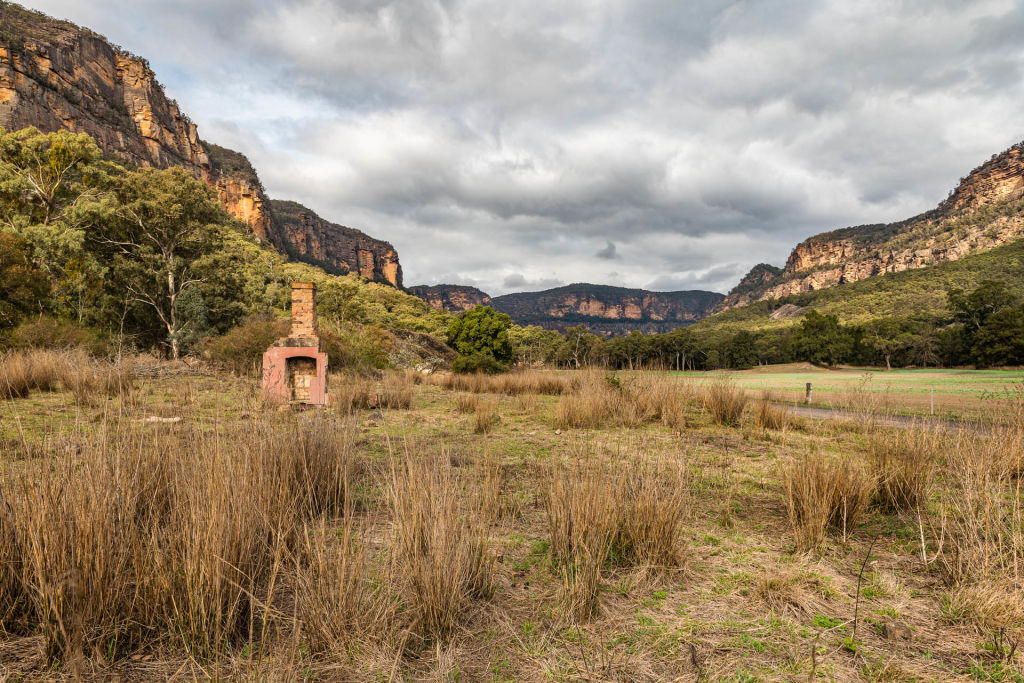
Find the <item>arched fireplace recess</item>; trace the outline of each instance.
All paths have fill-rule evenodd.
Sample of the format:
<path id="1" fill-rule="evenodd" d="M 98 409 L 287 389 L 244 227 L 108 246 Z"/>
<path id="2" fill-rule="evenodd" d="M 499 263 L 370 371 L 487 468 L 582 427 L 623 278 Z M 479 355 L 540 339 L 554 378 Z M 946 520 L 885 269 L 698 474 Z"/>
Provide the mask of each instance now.
<path id="1" fill-rule="evenodd" d="M 306 282 L 297 282 L 292 284 L 292 324 L 289 336 L 279 339 L 264 353 L 262 389 L 265 397 L 274 402 L 304 405 L 325 405 L 327 398 L 326 384 L 327 370 L 327 355 L 321 351 L 320 341 L 317 334 L 315 314 L 315 284 Z"/>

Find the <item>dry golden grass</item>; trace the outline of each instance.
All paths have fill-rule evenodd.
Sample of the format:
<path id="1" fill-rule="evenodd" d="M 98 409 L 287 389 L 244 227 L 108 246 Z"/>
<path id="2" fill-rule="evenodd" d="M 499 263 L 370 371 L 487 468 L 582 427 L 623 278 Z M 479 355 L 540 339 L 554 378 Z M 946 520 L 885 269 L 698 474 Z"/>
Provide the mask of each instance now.
<path id="1" fill-rule="evenodd" d="M 412 404 L 415 386 L 412 374 L 405 372 L 389 371 L 384 373 L 380 379 L 376 380 L 362 376 L 342 373 L 331 375 L 329 382 L 329 392 L 331 403 L 343 411 L 350 411 L 360 409 L 409 409 Z"/>
<path id="2" fill-rule="evenodd" d="M 534 370 L 523 370 L 496 375 L 478 374 L 442 374 L 429 376 L 423 381 L 437 385 L 449 390 L 476 393 L 492 393 L 512 395 L 527 394 L 540 394 L 559 395 L 575 388 L 578 378 L 574 376 L 559 374 L 550 371 Z"/>
<path id="3" fill-rule="evenodd" d="M 415 615 L 413 629 L 436 635 L 452 631 L 472 599 L 487 597 L 493 592 L 494 562 L 484 513 L 476 507 L 468 508 L 461 504 L 465 499 L 453 475 L 450 458 L 445 454 L 435 457 L 406 454 L 402 461 L 392 463 L 389 493 L 395 524 L 393 544 L 396 573 L 407 585 L 407 601 Z"/>
<path id="4" fill-rule="evenodd" d="M 479 395 L 470 393 L 460 393 L 455 396 L 456 409 L 460 412 L 466 414 L 470 414 L 475 413 L 478 405 L 481 399 Z"/>
<path id="5" fill-rule="evenodd" d="M 606 375 L 593 371 L 579 372 L 578 386 L 572 391 L 561 396 L 556 407 L 556 423 L 563 428 L 597 428 L 607 425 L 636 427 L 651 422 L 658 422 L 677 429 L 686 426 L 686 414 L 691 398 L 688 387 L 664 377 L 655 376 L 624 380 L 616 374 Z"/>
<path id="6" fill-rule="evenodd" d="M 608 562 L 640 569 L 660 576 L 681 568 L 684 558 L 679 528 L 690 510 L 689 483 L 686 470 L 677 462 L 641 462 L 627 469 L 607 458 L 578 455 L 568 464 L 556 464 L 549 470 L 547 494 L 545 501 L 552 559 L 558 564 L 562 581 L 561 599 L 564 619 L 571 622 L 586 621 L 594 615 L 599 605 L 601 572 Z"/>
<path id="7" fill-rule="evenodd" d="M 869 501 L 873 491 L 873 481 L 863 469 L 848 459 L 829 458 L 819 454 L 813 454 L 799 459 L 791 459 L 781 467 L 780 473 L 784 488 L 791 525 L 798 548 L 804 550 L 816 548 L 823 540 L 827 529 L 837 530 L 845 538 L 854 527 Z"/>
<path id="8" fill-rule="evenodd" d="M 576 387 L 551 400 L 530 391 L 508 398 L 471 392 L 472 416 L 453 413 L 456 396 L 403 374 L 395 384 L 413 386 L 412 410 L 361 422 L 331 416 L 336 408 L 260 415 L 256 388 L 244 380 L 200 375 L 139 382 L 139 409 L 185 417 L 174 425 L 138 423 L 125 411 L 67 409 L 67 396 L 38 394 L 5 407 L 0 424 L 0 450 L 7 456 L 0 489 L 0 667 L 13 677 L 151 679 L 177 677 L 234 680 L 613 680 L 736 679 L 809 678 L 815 670 L 837 680 L 901 678 L 927 680 L 1020 674 L 1020 653 L 1013 657 L 1024 550 L 1013 432 L 897 434 L 839 429 L 816 420 L 780 439 L 757 426 L 754 410 L 741 431 L 704 425 L 698 395 L 676 390 L 666 375 L 573 373 Z M 913 444 L 937 440 L 926 501 L 899 518 L 867 514 L 861 490 L 873 487 L 872 452 L 886 436 Z M 540 406 L 599 391 L 614 402 L 600 425 L 656 425 L 559 435 Z M 503 405 L 503 428 L 475 436 L 476 404 Z M 803 549 L 823 544 L 816 561 L 793 556 L 788 520 Z M 841 650 L 858 603 L 857 656 Z M 364 379 L 365 395 L 378 395 L 390 376 Z M 675 405 L 689 430 L 663 429 Z M 399 454 L 390 445 L 396 437 L 415 444 Z M 859 587 L 857 568 L 870 551 L 870 563 Z M 821 540 L 847 531 L 843 544 Z M 847 628 L 822 631 L 822 624 L 839 622 Z M 238 418 L 224 423 L 225 406 Z"/>
<path id="9" fill-rule="evenodd" d="M 656 462 L 640 461 L 622 477 L 617 499 L 619 510 L 618 532 L 615 541 L 615 552 L 624 564 L 663 574 L 682 567 L 684 558 L 680 535 L 680 526 L 690 510 L 690 482 L 687 470 L 678 462 Z"/>
<path id="10" fill-rule="evenodd" d="M 301 552 L 302 562 L 297 562 L 295 570 L 295 614 L 301 626 L 302 641 L 314 652 L 336 655 L 342 653 L 349 658 L 357 655 L 359 640 L 372 634 L 374 638 L 383 637 L 394 622 L 393 605 L 383 593 L 380 583 L 375 581 L 366 548 L 368 542 L 353 525 L 350 510 L 341 528 L 335 531 L 322 520 L 307 527 Z"/>
<path id="11" fill-rule="evenodd" d="M 788 408 L 776 404 L 775 396 L 769 391 L 764 391 L 756 405 L 754 412 L 755 423 L 760 429 L 783 430 L 787 429 L 791 423 L 791 416 Z"/>
<path id="12" fill-rule="evenodd" d="M 822 604 L 819 594 L 821 586 L 821 580 L 799 567 L 775 566 L 764 569 L 754 585 L 753 595 L 764 603 L 777 615 L 791 614 L 796 616 L 811 615 L 821 610 Z"/>
<path id="13" fill-rule="evenodd" d="M 946 597 L 945 611 L 953 621 L 963 621 L 975 627 L 982 636 L 990 640 L 994 654 L 1008 661 L 1012 660 L 1024 638 L 1024 595 L 1021 591 L 1020 587 L 996 582 L 985 584 L 975 584 L 955 589 Z"/>
<path id="14" fill-rule="evenodd" d="M 1002 431 L 989 435 L 961 431 L 954 446 L 946 453 L 945 476 L 952 484 L 952 490 L 943 498 L 939 524 L 943 547 L 938 556 L 951 580 L 957 582 L 1008 580 L 1024 586 L 1024 480 L 1016 476 L 1006 466 L 1007 438 Z"/>
<path id="15" fill-rule="evenodd" d="M 555 465 L 550 472 L 546 498 L 546 509 L 552 559 L 559 565 L 562 582 L 561 605 L 564 618 L 572 622 L 589 620 L 599 606 L 599 586 L 602 570 L 610 555 L 618 531 L 619 517 L 617 494 L 619 487 L 619 475 L 607 462 L 577 460 L 569 465 Z"/>
<path id="16" fill-rule="evenodd" d="M 702 400 L 705 409 L 716 423 L 728 426 L 739 426 L 748 398 L 745 392 L 724 381 L 716 381 L 711 383 L 705 388 Z"/>
<path id="17" fill-rule="evenodd" d="M 105 399 L 111 397 L 126 396 L 131 392 L 134 376 L 130 363 L 113 363 L 96 359 L 77 349 L 60 351 L 41 349 L 32 349 L 7 353 L 0 360 L 0 398 L 23 398 L 33 391 L 55 391 L 59 389 L 72 393 L 76 402 L 82 405 L 97 405 Z"/>
<path id="18" fill-rule="evenodd" d="M 500 416 L 498 410 L 498 401 L 494 398 L 479 400 L 475 407 L 474 430 L 476 434 L 484 434 L 489 432 L 500 422 Z"/>
<path id="19" fill-rule="evenodd" d="M 74 448 L 29 461 L 3 494 L 5 515 L 1 554 L 15 570 L 3 576 L 0 613 L 13 616 L 2 626 L 9 631 L 37 626 L 45 637 L 47 658 L 55 663 L 83 653 L 101 652 L 110 660 L 140 647 L 164 644 L 181 649 L 200 659 L 215 655 L 227 641 L 258 642 L 265 635 L 270 615 L 267 607 L 286 560 L 302 538 L 304 520 L 340 510 L 353 458 L 349 427 L 329 419 L 287 423 L 262 423 L 227 433 L 192 430 L 145 431 L 129 422 L 102 425 L 97 433 L 83 435 Z"/>
<path id="20" fill-rule="evenodd" d="M 917 428 L 877 431 L 869 437 L 869 461 L 871 473 L 875 479 L 876 487 L 874 500 L 881 509 L 892 512 L 915 510 L 926 502 L 931 487 L 933 466 L 943 440 L 940 431 L 928 428 Z"/>

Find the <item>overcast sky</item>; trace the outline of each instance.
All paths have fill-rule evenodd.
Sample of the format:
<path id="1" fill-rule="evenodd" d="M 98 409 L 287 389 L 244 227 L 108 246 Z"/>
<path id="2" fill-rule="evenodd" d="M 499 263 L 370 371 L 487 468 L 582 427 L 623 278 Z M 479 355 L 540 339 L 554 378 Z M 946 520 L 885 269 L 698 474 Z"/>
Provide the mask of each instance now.
<path id="1" fill-rule="evenodd" d="M 270 196 L 301 201 L 324 217 L 394 243 L 408 284 L 471 283 L 494 295 L 579 281 L 663 290 L 694 289 L 728 290 L 752 265 L 764 261 L 781 265 L 795 243 L 817 232 L 850 225 L 898 220 L 932 207 L 973 167 L 1024 137 L 1024 0 L 782 0 L 435 1 L 334 0 L 27 0 L 30 6 L 89 27 L 150 60 L 161 82 L 199 125 L 202 138 L 244 152 L 255 165 Z"/>

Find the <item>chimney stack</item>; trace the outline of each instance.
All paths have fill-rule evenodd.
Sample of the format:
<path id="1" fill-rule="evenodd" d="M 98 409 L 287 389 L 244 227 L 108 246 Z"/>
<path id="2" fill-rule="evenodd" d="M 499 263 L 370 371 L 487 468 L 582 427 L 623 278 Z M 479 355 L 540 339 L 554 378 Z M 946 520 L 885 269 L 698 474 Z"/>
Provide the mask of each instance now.
<path id="1" fill-rule="evenodd" d="M 292 314 L 291 337 L 317 337 L 315 310 L 315 284 L 311 282 L 293 282 L 292 287 L 292 305 L 291 310 Z"/>

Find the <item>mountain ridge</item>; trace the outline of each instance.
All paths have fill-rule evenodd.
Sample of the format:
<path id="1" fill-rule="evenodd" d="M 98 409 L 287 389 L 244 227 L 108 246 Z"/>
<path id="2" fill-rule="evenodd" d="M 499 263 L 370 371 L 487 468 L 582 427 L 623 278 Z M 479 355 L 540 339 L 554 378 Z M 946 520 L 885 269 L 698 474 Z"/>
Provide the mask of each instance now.
<path id="1" fill-rule="evenodd" d="M 928 266 L 999 247 L 1024 236 L 1024 141 L 996 154 L 971 171 L 936 208 L 904 220 L 891 223 L 853 226 L 816 234 L 802 241 L 791 252 L 784 267 L 771 277 L 759 276 L 760 285 L 749 286 L 754 269 L 726 296 L 717 309 L 721 311 L 767 299 L 773 299 L 859 281 L 870 277 Z"/>
<path id="2" fill-rule="evenodd" d="M 413 286 L 409 290 L 435 307 L 457 313 L 477 305 L 490 305 L 498 311 L 509 314 L 518 325 L 534 325 L 562 331 L 571 326 L 584 324 L 594 332 L 607 335 L 624 334 L 632 331 L 663 332 L 691 324 L 704 317 L 724 296 L 719 293 L 700 290 L 662 292 L 587 283 L 575 283 L 542 291 L 513 293 L 492 297 L 474 287 L 455 285 Z"/>

